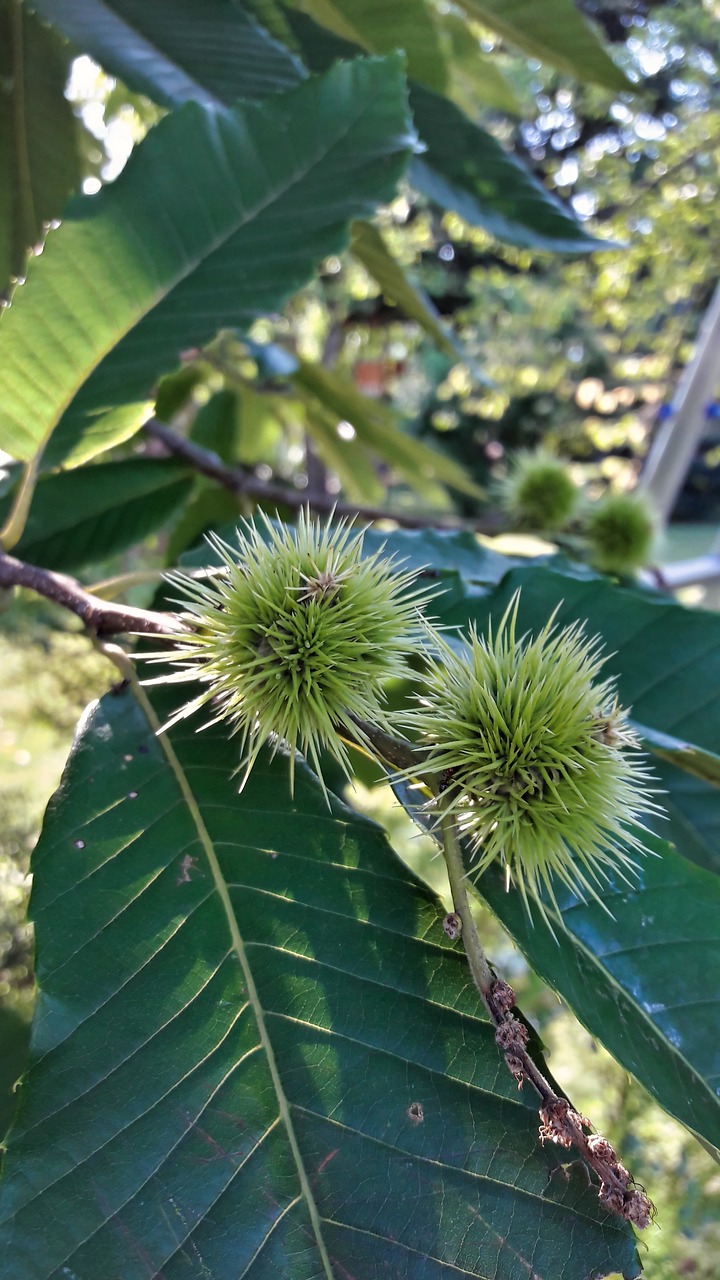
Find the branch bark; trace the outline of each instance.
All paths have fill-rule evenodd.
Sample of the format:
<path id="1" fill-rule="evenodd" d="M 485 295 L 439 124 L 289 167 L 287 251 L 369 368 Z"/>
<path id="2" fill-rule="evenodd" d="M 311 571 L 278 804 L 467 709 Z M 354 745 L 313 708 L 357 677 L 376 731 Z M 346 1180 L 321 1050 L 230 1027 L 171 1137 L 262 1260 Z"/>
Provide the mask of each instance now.
<path id="1" fill-rule="evenodd" d="M 186 630 L 181 621 L 173 615 L 117 605 L 90 594 L 72 577 L 46 570 L 19 560 L 5 552 L 0 552 L 0 588 L 11 589 L 16 586 L 25 587 L 71 611 L 82 620 L 88 630 L 98 636 L 106 636 L 123 633 L 167 635 L 173 633 L 180 634 Z"/>
<path id="2" fill-rule="evenodd" d="M 250 471 L 225 465 L 217 454 L 200 446 L 182 436 L 166 424 L 151 418 L 142 428 L 146 435 L 162 444 L 173 455 L 181 458 L 200 474 L 207 476 L 238 496 L 242 495 L 295 510 L 305 508 L 322 513 L 334 512 L 338 517 L 359 517 L 366 521 L 389 520 L 404 528 L 419 529 L 431 527 L 453 531 L 466 530 L 488 534 L 498 534 L 505 525 L 496 519 L 488 518 L 473 520 L 398 512 L 383 508 L 356 505 L 338 501 L 333 494 L 294 489 L 280 482 L 263 480 Z"/>
<path id="3" fill-rule="evenodd" d="M 599 1198 L 603 1206 L 641 1228 L 648 1226 L 654 1214 L 654 1207 L 642 1188 L 636 1186 L 630 1174 L 620 1162 L 611 1144 L 601 1134 L 591 1133 L 591 1122 L 575 1111 L 567 1100 L 556 1093 L 527 1050 L 529 1035 L 527 1027 L 512 1011 L 515 1006 L 515 993 L 507 983 L 493 974 L 485 955 L 471 908 L 467 885 L 467 876 L 454 821 L 450 815 L 441 812 L 440 824 L 442 831 L 444 856 L 454 905 L 454 915 L 445 929 L 451 937 L 461 936 L 473 981 L 495 1029 L 495 1040 L 505 1059 L 506 1065 L 520 1087 L 528 1080 L 540 1099 L 540 1142 L 550 1141 L 566 1148 L 574 1147 L 600 1178 Z"/>

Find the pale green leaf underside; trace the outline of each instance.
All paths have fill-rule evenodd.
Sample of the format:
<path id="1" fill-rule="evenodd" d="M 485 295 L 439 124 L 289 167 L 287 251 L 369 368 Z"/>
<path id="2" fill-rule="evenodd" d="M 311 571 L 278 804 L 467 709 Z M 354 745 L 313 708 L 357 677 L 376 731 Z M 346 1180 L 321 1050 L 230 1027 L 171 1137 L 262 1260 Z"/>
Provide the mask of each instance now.
<path id="1" fill-rule="evenodd" d="M 247 328 L 256 317 L 278 307 L 309 278 L 317 261 L 346 247 L 348 223 L 390 197 L 407 162 L 411 138 L 399 58 L 356 60 L 255 107 L 213 112 L 190 102 L 165 119 L 146 137 L 115 184 L 72 205 L 61 228 L 49 235 L 43 256 L 30 263 L 27 281 L 0 322 L 0 446 L 22 461 L 33 457 L 71 404 L 60 429 L 63 448 L 72 449 L 88 421 L 105 409 L 145 398 L 159 374 L 175 366 L 185 348 L 208 341 L 220 327 Z"/>
<path id="2" fill-rule="evenodd" d="M 449 95 L 467 114 L 474 116 L 489 106 L 514 115 L 522 115 L 522 107 L 518 96 L 503 71 L 495 53 L 485 54 L 481 49 L 480 39 L 474 24 L 470 24 L 456 10 L 439 15 L 442 29 L 449 42 L 452 56 Z"/>
<path id="3" fill-rule="evenodd" d="M 373 53 L 384 54 L 399 48 L 405 52 L 409 77 L 441 94 L 448 86 L 448 71 L 438 29 L 433 19 L 430 4 L 422 0 L 344 0 L 289 0 L 291 6 L 302 11 L 343 39 L 350 41 Z"/>
<path id="4" fill-rule="evenodd" d="M 170 732 L 181 773 L 177 775 L 128 691 L 108 697 L 86 718 L 35 855 L 32 909 L 37 935 L 39 1002 L 18 1120 L 10 1135 L 0 1211 L 0 1243 L 24 1280 L 89 1280 L 118 1275 L 123 1279 L 306 1280 L 398 1274 L 410 1280 L 581 1280 L 615 1270 L 638 1274 L 631 1232 L 616 1218 L 602 1213 L 586 1178 L 561 1174 L 559 1152 L 539 1145 L 533 1100 L 518 1093 L 500 1058 L 460 955 L 445 940 L 439 908 L 393 856 L 381 831 L 334 800 L 328 811 L 318 784 L 300 768 L 294 802 L 288 797 L 287 760 L 261 758 L 241 798 L 232 775 L 237 747 L 218 727 L 198 735 L 186 724 Z"/>
<path id="5" fill-rule="evenodd" d="M 416 321 L 427 334 L 434 340 L 441 351 L 454 361 L 463 360 L 463 352 L 452 331 L 445 327 L 432 303 L 423 290 L 414 284 L 399 261 L 392 255 L 380 231 L 373 224 L 363 221 L 353 223 L 350 249 L 380 287 L 387 300 L 397 305 L 410 318 Z"/>
<path id="6" fill-rule="evenodd" d="M 460 6 L 469 16 L 485 24 L 528 54 L 567 72 L 582 82 L 589 80 L 617 91 L 631 87 L 620 68 L 611 60 L 593 31 L 572 0 L 543 0 L 542 5 L 535 0 L 459 0 Z"/>
<path id="7" fill-rule="evenodd" d="M 420 492 L 424 489 L 432 494 L 431 485 L 445 484 L 476 497 L 482 497 L 482 491 L 471 480 L 464 469 L 451 459 L 402 431 L 400 418 L 385 404 L 362 395 L 352 383 L 335 372 L 303 360 L 291 380 L 306 400 L 318 402 L 323 409 L 330 412 L 333 431 L 340 420 L 347 420 L 355 429 L 359 442 L 387 462 L 410 484 Z"/>

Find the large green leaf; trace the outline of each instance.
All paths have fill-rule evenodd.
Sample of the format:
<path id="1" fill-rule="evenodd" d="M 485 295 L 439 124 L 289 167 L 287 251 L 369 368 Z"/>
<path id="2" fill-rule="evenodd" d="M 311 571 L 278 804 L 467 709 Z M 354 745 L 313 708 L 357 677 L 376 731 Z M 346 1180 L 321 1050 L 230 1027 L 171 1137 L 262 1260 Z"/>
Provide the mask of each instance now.
<path id="1" fill-rule="evenodd" d="M 468 977 L 464 958 L 444 938 L 439 908 L 393 856 L 380 830 L 334 800 L 328 810 L 318 783 L 300 767 L 293 801 L 288 795 L 287 760 L 261 758 L 241 797 L 232 778 L 238 750 L 219 725 L 197 736 L 186 723 L 158 740 L 126 688 L 86 715 L 34 858 L 33 916 L 36 928 L 39 1001 L 18 1117 L 10 1134 L 0 1213 L 2 1250 L 22 1280 L 177 1279 L 191 1275 L 219 1280 L 335 1280 L 397 1274 L 407 1279 L 580 1280 L 617 1271 L 639 1274 L 631 1232 L 619 1219 L 600 1210 L 596 1192 L 576 1166 L 565 1172 L 562 1152 L 537 1140 L 537 1113 L 505 1069 Z"/>
<path id="2" fill-rule="evenodd" d="M 720 1148 L 720 879 L 692 864 L 660 840 L 660 858 L 643 861 L 638 888 L 632 891 L 620 881 L 602 895 L 615 919 L 595 904 L 584 906 L 565 893 L 560 899 L 567 931 L 556 928 L 558 944 L 539 918 L 531 927 L 514 894 L 504 895 L 499 879 L 482 880 L 481 890 L 536 968 L 567 1000 L 578 1017 L 672 1114 Z M 720 740 L 720 618 L 684 608 L 666 599 L 623 589 L 603 579 L 577 580 L 543 568 L 513 569 L 493 592 L 470 591 L 434 602 L 433 610 L 444 624 L 465 626 L 472 621 L 483 631 L 492 617 L 497 623 L 517 588 L 521 589 L 519 627 L 537 633 L 557 606 L 557 625 L 586 619 L 588 635 L 601 634 L 609 655 L 606 670 L 616 676 L 622 702 L 632 706 L 635 720 L 714 750 Z M 681 824 L 674 823 L 672 834 L 683 851 Z"/>
<path id="3" fill-rule="evenodd" d="M 445 327 L 431 301 L 423 291 L 411 281 L 404 269 L 389 250 L 381 233 L 373 224 L 360 220 L 353 223 L 350 248 L 353 254 L 362 264 L 379 285 L 385 297 L 400 307 L 408 317 L 416 321 L 446 355 L 454 361 L 463 360 L 463 353 L 452 332 Z"/>
<path id="4" fill-rule="evenodd" d="M 610 243 L 593 237 L 492 135 L 477 126 L 454 103 L 419 86 L 412 86 L 411 105 L 416 125 L 426 150 L 412 161 L 410 181 L 443 208 L 452 209 L 470 224 L 480 226 L 498 238 L 520 246 L 557 252 L 578 252 L 611 247 Z"/>
<path id="5" fill-rule="evenodd" d="M 27 522 L 21 539 L 14 549 L 15 553 L 28 561 L 46 568 L 73 571 L 88 564 L 96 564 L 131 547 L 164 524 L 190 493 L 194 477 L 185 464 L 172 460 L 140 458 L 99 464 L 41 478 L 36 486 Z M 10 499 L 0 501 L 0 521 L 10 510 Z"/>
<path id="6" fill-rule="evenodd" d="M 254 100 L 291 88 L 304 78 L 305 72 L 300 63 L 237 4 L 219 0 L 175 0 L 149 4 L 144 0 L 32 0 L 33 7 L 78 47 L 135 90 L 142 92 L 163 105 L 173 107 L 191 99 L 208 105 L 233 104 L 239 99 Z"/>
<path id="7" fill-rule="evenodd" d="M 521 620 L 533 627 L 546 620 L 558 604 L 558 626 L 578 618 L 587 620 L 587 633 L 602 635 L 609 655 L 607 670 L 617 677 L 622 704 L 631 707 L 634 720 L 717 754 L 720 743 L 720 616 L 698 609 L 689 610 L 669 598 L 620 587 L 603 578 L 574 579 L 549 568 L 530 568 L 511 574 L 496 597 L 470 600 L 449 613 L 444 620 L 462 625 L 471 615 L 484 623 L 517 586 L 522 590 Z"/>
<path id="8" fill-rule="evenodd" d="M 413 162 L 410 173 L 411 183 L 443 207 L 453 209 L 470 224 L 480 225 L 501 239 L 527 247 L 563 252 L 584 252 L 609 245 L 589 235 L 575 218 L 511 155 L 504 150 L 492 135 L 472 122 L 454 103 L 414 82 L 410 91 L 410 104 L 424 150 Z M 307 66 L 316 71 L 324 70 L 339 58 L 352 56 L 355 46 L 324 29 L 303 14 L 295 12 L 289 16 Z"/>
<path id="9" fill-rule="evenodd" d="M 23 275 L 27 251 L 42 238 L 43 224 L 58 216 L 72 190 L 79 184 L 80 170 L 77 145 L 77 125 L 69 102 L 63 96 L 69 69 L 68 51 L 55 34 L 38 21 L 19 0 L 0 0 L 0 224 L 0 293 L 4 292 L 10 276 Z"/>
<path id="10" fill-rule="evenodd" d="M 71 413 L 61 420 L 61 427 L 52 433 L 42 452 L 42 470 L 49 471 L 57 467 L 74 468 L 131 439 L 153 415 L 153 401 L 150 397 L 146 400 L 122 404 L 113 409 L 87 413 L 74 420 Z M 0 328 L 0 349 L 2 345 L 2 332 Z"/>
<path id="11" fill-rule="evenodd" d="M 163 120 L 140 145 L 120 178 L 110 187 L 71 206 L 60 229 L 49 236 L 42 258 L 31 261 L 27 279 L 0 322 L 0 445 L 18 459 L 31 459 L 65 412 L 61 439 L 69 450 L 100 411 L 145 398 L 158 376 L 176 365 L 183 349 L 208 341 L 221 326 L 246 329 L 257 316 L 280 306 L 311 275 L 315 262 L 346 247 L 348 223 L 392 196 L 412 144 L 399 57 L 360 59 L 257 106 L 219 112 L 188 103 Z"/>
<path id="12" fill-rule="evenodd" d="M 406 53 L 408 74 L 414 80 L 438 92 L 443 92 L 447 86 L 448 73 L 439 32 L 426 0 L 350 0 L 288 0 L 293 7 L 302 11 L 343 39 L 354 43 L 370 52 L 382 54 L 401 48 Z"/>
<path id="13" fill-rule="evenodd" d="M 581 82 L 591 81 L 617 91 L 633 89 L 619 67 L 615 65 L 572 0 L 545 0 L 539 5 L 536 0 L 457 0 L 469 17 L 482 22 L 532 56 L 568 72 Z"/>

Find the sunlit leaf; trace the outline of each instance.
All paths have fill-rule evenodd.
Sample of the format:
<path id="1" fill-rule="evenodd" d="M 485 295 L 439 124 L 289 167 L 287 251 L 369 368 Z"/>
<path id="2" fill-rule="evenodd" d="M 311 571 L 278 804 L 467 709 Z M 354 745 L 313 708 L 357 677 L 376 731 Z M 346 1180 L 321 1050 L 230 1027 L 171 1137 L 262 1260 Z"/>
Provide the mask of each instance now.
<path id="1" fill-rule="evenodd" d="M 355 0 L 288 0 L 293 7 L 302 11 L 344 40 L 352 42 L 370 52 L 384 54 L 399 48 L 405 52 L 409 77 L 441 93 L 447 88 L 448 75 L 443 48 L 430 6 L 425 0 Z"/>
<path id="2" fill-rule="evenodd" d="M 317 261 L 346 247 L 348 223 L 390 197 L 407 162 L 411 140 L 399 59 L 359 59 L 258 106 L 218 112 L 188 102 L 150 131 L 115 184 L 72 205 L 60 229 L 49 236 L 43 256 L 31 262 L 27 279 L 0 322 L 0 444 L 18 459 L 29 459 L 41 448 L 61 418 L 62 446 L 71 451 L 100 412 L 145 399 L 159 376 L 176 366 L 185 348 L 208 341 L 220 327 L 247 328 L 257 316 L 280 306 L 310 276 Z"/>
<path id="3" fill-rule="evenodd" d="M 558 899 L 566 928 L 555 924 L 555 939 L 537 911 L 531 924 L 516 892 L 505 894 L 503 873 L 486 875 L 478 887 L 540 974 L 566 999 L 579 1019 L 644 1086 L 665 1109 L 715 1146 L 720 1146 L 720 1099 L 716 1045 L 720 1042 L 720 879 L 682 857 L 682 826 L 672 824 L 678 853 L 662 840 L 650 841 L 661 857 L 642 859 L 635 888 L 615 877 L 602 898 L 612 915 L 595 903 L 584 905 L 563 890 Z M 498 623 L 515 590 L 521 588 L 518 630 L 537 633 L 557 608 L 557 626 L 585 620 L 588 635 L 601 635 L 608 655 L 605 671 L 616 678 L 621 702 L 632 707 L 635 720 L 655 730 L 696 742 L 711 751 L 720 743 L 720 621 L 716 615 L 687 610 L 667 599 L 620 588 L 598 577 L 584 582 L 543 568 L 513 569 L 493 591 L 479 588 L 434 601 L 433 611 L 444 625 L 466 628 L 471 621 L 484 633 L 491 617 Z M 691 812 L 690 792 L 685 792 L 686 809 Z"/>
<path id="4" fill-rule="evenodd" d="M 536 0 L 457 0 L 468 16 L 485 24 L 528 54 L 569 73 L 582 83 L 588 80 L 617 91 L 632 89 L 622 70 L 612 61 L 592 29 L 572 0 L 545 0 L 539 5 Z"/>
<path id="5" fill-rule="evenodd" d="M 369 222 L 357 221 L 352 225 L 351 251 L 380 286 L 384 296 L 402 309 L 408 317 L 416 321 L 444 353 L 455 361 L 462 358 L 460 347 L 451 332 L 443 325 L 431 301 L 419 287 L 415 285 L 401 265 L 389 250 L 379 230 Z"/>

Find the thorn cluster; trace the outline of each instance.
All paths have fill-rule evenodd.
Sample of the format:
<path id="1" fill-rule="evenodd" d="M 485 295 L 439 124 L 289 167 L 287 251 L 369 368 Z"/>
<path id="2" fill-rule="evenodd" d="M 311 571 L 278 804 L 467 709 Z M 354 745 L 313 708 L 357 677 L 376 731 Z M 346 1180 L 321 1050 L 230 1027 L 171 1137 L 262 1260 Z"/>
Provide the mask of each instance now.
<path id="1" fill-rule="evenodd" d="M 655 519 L 645 496 L 638 492 L 610 492 L 594 505 L 587 515 L 584 531 L 588 541 L 590 563 L 601 572 L 621 576 L 631 575 L 650 561 L 655 534 Z"/>
<path id="2" fill-rule="evenodd" d="M 552 618 L 534 639 L 517 636 L 518 596 L 514 597 L 496 632 L 485 638 L 472 631 L 465 652 L 456 652 L 439 633 L 431 631 L 437 655 L 432 661 L 421 709 L 411 715 L 412 724 L 430 750 L 424 768 L 442 781 L 438 803 L 456 819 L 460 833 L 468 843 L 478 876 L 495 862 L 500 862 L 528 905 L 531 898 L 545 915 L 541 894 L 545 893 L 555 908 L 558 881 L 579 896 L 595 896 L 612 870 L 625 879 L 637 869 L 631 854 L 645 851 L 643 844 L 630 827 L 655 807 L 646 795 L 647 772 L 637 755 L 638 742 L 618 702 L 612 682 L 597 679 L 603 663 L 598 639 L 588 640 L 579 623 L 559 631 Z"/>
<path id="3" fill-rule="evenodd" d="M 518 526 L 539 531 L 550 532 L 559 530 L 566 526 L 576 511 L 580 494 L 565 464 L 547 451 L 542 449 L 534 452 L 521 450 L 513 459 L 507 476 L 500 483 L 500 500 L 505 511 Z"/>
<path id="4" fill-rule="evenodd" d="M 353 532 L 346 522 L 319 524 L 302 512 L 296 527 L 276 526 L 265 517 L 238 529 L 236 548 L 212 534 L 208 540 L 225 570 L 216 577 L 200 581 L 175 572 L 168 579 L 180 591 L 190 628 L 178 641 L 169 659 L 181 669 L 165 681 L 198 681 L 202 691 L 178 712 L 171 723 L 211 703 L 215 720 L 228 719 L 241 737 L 245 779 L 265 741 L 289 746 L 291 783 L 296 749 L 304 753 L 322 780 L 321 753 L 327 750 L 349 777 L 350 765 L 342 734 L 362 738 L 357 719 L 391 731 L 384 703 L 387 681 L 407 673 L 406 658 L 424 642 L 418 609 L 429 593 L 413 589 L 415 574 L 398 570 L 394 561 L 380 553 L 363 556 L 363 532 Z"/>

